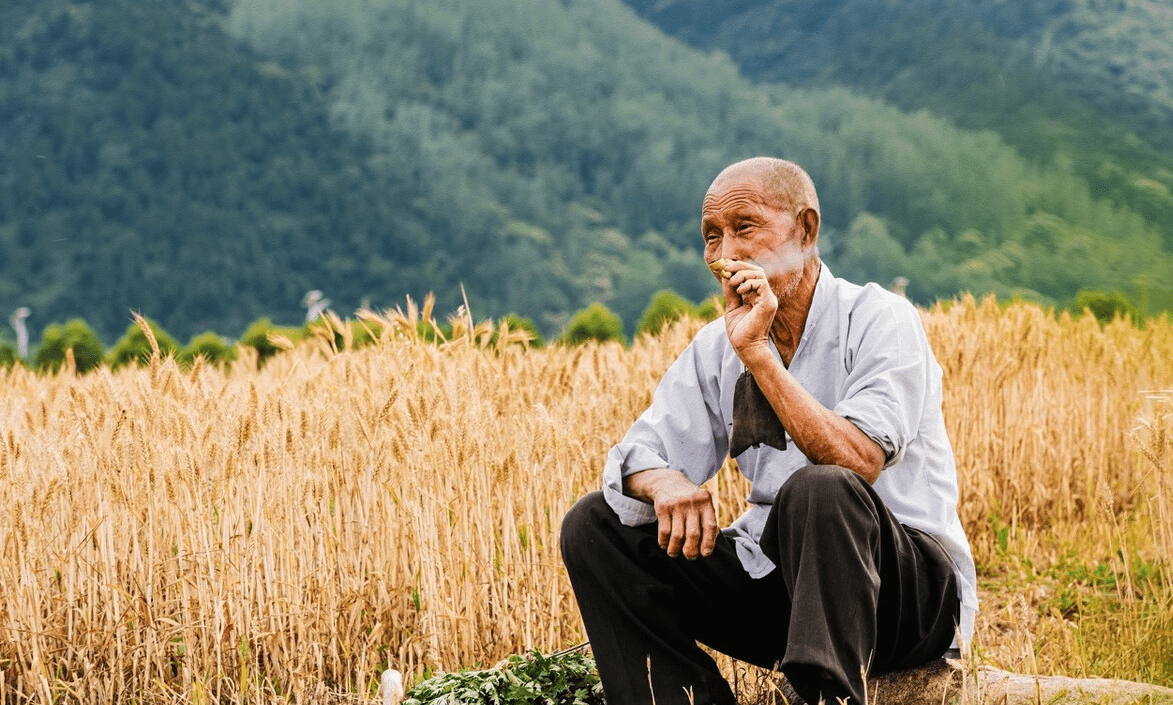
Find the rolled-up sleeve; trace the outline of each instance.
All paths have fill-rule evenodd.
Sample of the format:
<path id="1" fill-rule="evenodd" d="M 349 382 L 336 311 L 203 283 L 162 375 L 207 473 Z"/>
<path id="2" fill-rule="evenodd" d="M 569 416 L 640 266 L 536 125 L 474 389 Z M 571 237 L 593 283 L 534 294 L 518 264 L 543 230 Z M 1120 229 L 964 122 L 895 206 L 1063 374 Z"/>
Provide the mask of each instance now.
<path id="1" fill-rule="evenodd" d="M 918 431 L 923 414 L 930 373 L 936 368 L 915 307 L 902 300 L 894 301 L 890 297 L 875 311 L 854 311 L 845 349 L 853 352 L 846 362 L 848 369 L 843 397 L 835 406 L 834 411 L 854 424 L 884 449 L 887 467 L 899 462 Z"/>
<path id="2" fill-rule="evenodd" d="M 612 448 L 607 457 L 603 475 L 605 498 L 624 524 L 634 526 L 655 521 L 653 505 L 627 496 L 623 492 L 623 477 L 648 469 L 666 467 L 679 471 L 698 485 L 712 478 L 719 469 L 728 449 L 727 434 L 720 414 L 716 367 L 720 358 L 704 365 L 704 347 L 695 339 L 663 376 L 655 392 L 651 406 L 636 420 L 620 443 Z"/>

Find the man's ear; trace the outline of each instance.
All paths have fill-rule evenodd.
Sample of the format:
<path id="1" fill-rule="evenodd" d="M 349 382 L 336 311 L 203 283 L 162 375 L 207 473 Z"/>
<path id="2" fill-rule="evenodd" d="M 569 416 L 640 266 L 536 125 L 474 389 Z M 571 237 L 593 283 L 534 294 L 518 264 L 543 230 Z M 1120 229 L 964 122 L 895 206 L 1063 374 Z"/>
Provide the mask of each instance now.
<path id="1" fill-rule="evenodd" d="M 812 208 L 805 208 L 798 215 L 798 219 L 802 226 L 804 233 L 802 242 L 804 246 L 812 246 L 817 244 L 819 231 L 820 217 L 818 212 Z"/>

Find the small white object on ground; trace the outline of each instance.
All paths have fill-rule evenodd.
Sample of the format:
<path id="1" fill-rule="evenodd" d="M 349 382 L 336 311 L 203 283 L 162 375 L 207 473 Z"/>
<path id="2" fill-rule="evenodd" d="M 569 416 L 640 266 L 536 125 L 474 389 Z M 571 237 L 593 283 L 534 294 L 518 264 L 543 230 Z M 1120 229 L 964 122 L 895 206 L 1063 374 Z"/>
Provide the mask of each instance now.
<path id="1" fill-rule="evenodd" d="M 398 671 L 393 669 L 388 669 L 383 672 L 379 689 L 379 693 L 382 698 L 382 705 L 399 705 L 404 695 L 403 682 L 402 674 Z"/>

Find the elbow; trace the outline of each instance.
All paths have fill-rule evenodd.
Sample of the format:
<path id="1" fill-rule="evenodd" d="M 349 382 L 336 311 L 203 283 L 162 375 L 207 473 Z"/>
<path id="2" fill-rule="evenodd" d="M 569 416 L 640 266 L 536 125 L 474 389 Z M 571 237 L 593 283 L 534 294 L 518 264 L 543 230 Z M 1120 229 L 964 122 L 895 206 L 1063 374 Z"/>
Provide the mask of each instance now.
<path id="1" fill-rule="evenodd" d="M 836 458 L 823 461 L 824 464 L 837 466 L 860 476 L 870 485 L 874 484 L 878 479 L 884 467 L 884 457 L 882 453 L 877 458 L 869 453 L 854 453 L 846 456 L 841 455 Z"/>
<path id="2" fill-rule="evenodd" d="M 876 465 L 867 464 L 864 467 L 856 469 L 856 472 L 867 481 L 869 485 L 874 485 L 877 480 L 878 480 L 883 468 L 882 464 Z"/>
<path id="3" fill-rule="evenodd" d="M 875 442 L 870 439 L 862 451 L 854 470 L 871 485 L 878 480 L 887 460 L 884 450 Z"/>

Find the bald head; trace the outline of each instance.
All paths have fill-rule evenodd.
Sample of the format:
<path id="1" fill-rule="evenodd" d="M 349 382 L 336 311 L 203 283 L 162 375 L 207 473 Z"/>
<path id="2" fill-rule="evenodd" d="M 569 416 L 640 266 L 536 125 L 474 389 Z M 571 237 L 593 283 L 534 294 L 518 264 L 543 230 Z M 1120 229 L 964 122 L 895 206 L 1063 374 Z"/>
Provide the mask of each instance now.
<path id="1" fill-rule="evenodd" d="M 777 207 L 797 213 L 805 209 L 812 209 L 816 214 L 820 212 L 816 190 L 810 177 L 801 167 L 792 162 L 780 159 L 767 157 L 756 157 L 730 165 L 719 174 L 708 189 L 710 193 L 735 182 L 756 181 L 761 185 L 763 196 L 775 201 Z"/>

